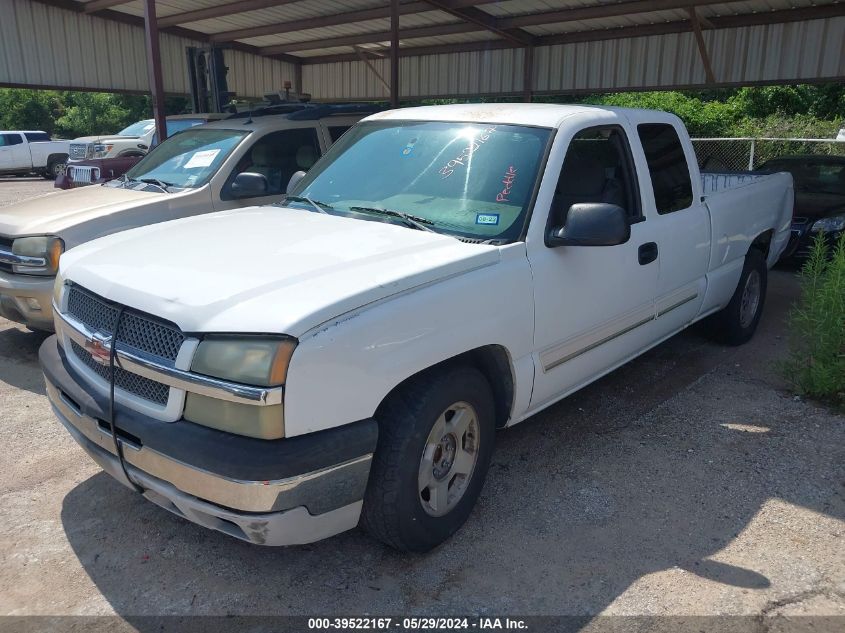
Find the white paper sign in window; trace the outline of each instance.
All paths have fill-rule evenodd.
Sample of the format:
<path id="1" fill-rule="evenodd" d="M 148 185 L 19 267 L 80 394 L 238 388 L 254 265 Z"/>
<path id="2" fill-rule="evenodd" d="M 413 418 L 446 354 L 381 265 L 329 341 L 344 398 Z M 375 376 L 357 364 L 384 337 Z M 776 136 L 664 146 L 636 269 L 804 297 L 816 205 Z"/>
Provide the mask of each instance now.
<path id="1" fill-rule="evenodd" d="M 185 165 L 185 168 L 191 168 L 206 167 L 210 166 L 220 152 L 220 149 L 214 149 L 195 152 Z"/>

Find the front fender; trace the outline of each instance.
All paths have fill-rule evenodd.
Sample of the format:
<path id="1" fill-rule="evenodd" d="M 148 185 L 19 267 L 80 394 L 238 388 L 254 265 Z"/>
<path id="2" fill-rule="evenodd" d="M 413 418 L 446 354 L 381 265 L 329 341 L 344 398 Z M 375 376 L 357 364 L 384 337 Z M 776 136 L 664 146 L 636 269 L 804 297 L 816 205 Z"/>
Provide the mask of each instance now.
<path id="1" fill-rule="evenodd" d="M 527 366 L 519 361 L 530 357 L 533 340 L 534 311 L 531 275 L 523 243 L 502 247 L 502 257 L 498 263 L 421 287 L 339 317 L 303 335 L 291 361 L 285 392 L 285 430 L 289 437 L 333 427 L 372 417 L 381 402 L 396 386 L 417 373 L 467 351 L 493 344 L 504 346 L 514 365 Z M 515 402 L 528 401 L 534 372 L 514 371 Z"/>

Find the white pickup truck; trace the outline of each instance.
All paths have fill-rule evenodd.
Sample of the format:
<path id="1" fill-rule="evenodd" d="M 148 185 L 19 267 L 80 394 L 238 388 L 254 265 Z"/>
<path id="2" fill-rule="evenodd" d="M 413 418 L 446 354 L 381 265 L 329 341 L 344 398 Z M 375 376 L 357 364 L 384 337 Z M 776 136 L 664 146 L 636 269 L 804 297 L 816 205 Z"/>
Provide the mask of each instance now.
<path id="1" fill-rule="evenodd" d="M 26 175 L 36 173 L 53 180 L 64 171 L 68 158 L 70 141 L 53 141 L 45 131 L 0 131 L 0 175 Z"/>
<path id="2" fill-rule="evenodd" d="M 64 255 L 55 290 L 56 336 L 46 340 L 39 353 L 52 406 L 66 429 L 106 471 L 163 507 L 199 524 L 256 544 L 277 545 L 311 542 L 360 525 L 386 543 L 401 550 L 426 551 L 448 538 L 467 518 L 483 486 L 497 429 L 518 423 L 706 316 L 715 335 L 734 345 L 751 338 L 765 303 L 767 271 L 788 240 L 793 197 L 791 175 L 700 175 L 687 133 L 677 117 L 654 111 L 559 105 L 485 104 L 413 108 L 375 114 L 354 127 L 301 179 L 283 204 L 207 215 L 125 232 L 87 244 Z"/>

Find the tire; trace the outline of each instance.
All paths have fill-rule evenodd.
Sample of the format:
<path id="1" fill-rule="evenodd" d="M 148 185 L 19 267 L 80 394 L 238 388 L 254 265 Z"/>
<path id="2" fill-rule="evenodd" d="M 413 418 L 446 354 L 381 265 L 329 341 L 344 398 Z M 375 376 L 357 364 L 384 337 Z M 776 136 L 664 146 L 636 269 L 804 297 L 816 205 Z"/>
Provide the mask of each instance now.
<path id="1" fill-rule="evenodd" d="M 759 249 L 751 249 L 746 257 L 738 285 L 730 301 L 726 307 L 711 317 L 709 324 L 711 334 L 717 341 L 734 346 L 740 345 L 749 341 L 755 332 L 762 314 L 766 296 L 768 271 L 764 254 Z"/>
<path id="2" fill-rule="evenodd" d="M 399 388 L 387 398 L 378 411 L 379 437 L 363 505 L 361 525 L 369 534 L 400 551 L 425 552 L 442 543 L 465 523 L 480 494 L 489 466 L 495 439 L 495 422 L 493 393 L 485 377 L 475 367 L 453 366 L 420 375 Z"/>
<path id="3" fill-rule="evenodd" d="M 60 175 L 64 174 L 66 170 L 66 163 L 58 160 L 50 160 L 43 175 L 44 178 L 50 180 L 55 180 Z"/>

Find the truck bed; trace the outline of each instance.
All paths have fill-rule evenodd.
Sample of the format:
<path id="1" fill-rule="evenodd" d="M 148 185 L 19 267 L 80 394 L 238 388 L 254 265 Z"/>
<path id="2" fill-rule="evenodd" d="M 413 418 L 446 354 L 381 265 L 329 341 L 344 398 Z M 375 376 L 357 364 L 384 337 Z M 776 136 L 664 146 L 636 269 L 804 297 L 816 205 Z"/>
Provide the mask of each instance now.
<path id="1" fill-rule="evenodd" d="M 702 192 L 705 196 L 723 191 L 727 189 L 731 189 L 753 183 L 772 175 L 753 172 L 701 172 Z"/>
<path id="2" fill-rule="evenodd" d="M 710 211 L 712 228 L 711 270 L 746 254 L 732 249 L 732 244 L 741 243 L 750 235 L 758 235 L 773 226 L 777 227 L 771 238 L 768 260 L 769 267 L 774 264 L 787 244 L 790 232 L 794 195 L 791 175 L 787 173 L 764 174 L 757 172 L 741 172 L 719 173 L 701 173 L 702 189 L 705 203 Z"/>

